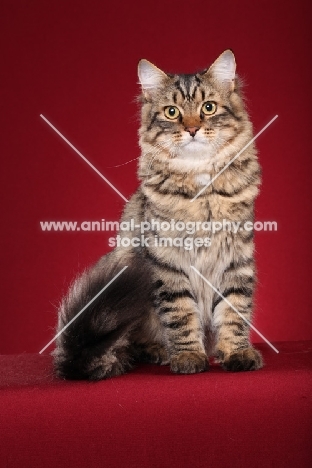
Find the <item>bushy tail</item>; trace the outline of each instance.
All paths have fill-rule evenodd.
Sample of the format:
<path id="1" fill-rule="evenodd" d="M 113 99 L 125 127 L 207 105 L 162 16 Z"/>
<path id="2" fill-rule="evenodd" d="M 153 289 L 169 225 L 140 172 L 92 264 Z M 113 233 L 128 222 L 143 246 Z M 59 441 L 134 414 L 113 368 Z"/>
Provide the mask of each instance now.
<path id="1" fill-rule="evenodd" d="M 138 327 L 149 308 L 152 288 L 152 275 L 148 273 L 149 265 L 143 259 L 133 254 L 120 258 L 114 251 L 104 257 L 92 268 L 81 275 L 72 285 L 67 295 L 62 301 L 59 311 L 58 331 L 62 330 L 73 318 L 77 317 L 61 334 L 57 340 L 57 347 L 54 353 L 55 367 L 59 376 L 70 379 L 83 379 L 98 380 L 123 373 L 132 367 L 132 358 L 129 345 L 131 334 Z M 126 266 L 128 267 L 78 316 L 77 315 L 125 266 Z"/>

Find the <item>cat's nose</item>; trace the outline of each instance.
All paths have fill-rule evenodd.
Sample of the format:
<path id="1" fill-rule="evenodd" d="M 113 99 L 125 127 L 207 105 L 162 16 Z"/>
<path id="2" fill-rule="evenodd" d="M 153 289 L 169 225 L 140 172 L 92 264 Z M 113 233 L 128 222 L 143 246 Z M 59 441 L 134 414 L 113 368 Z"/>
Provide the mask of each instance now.
<path id="1" fill-rule="evenodd" d="M 192 137 L 194 137 L 196 133 L 199 129 L 199 127 L 195 126 L 191 127 L 185 127 L 185 131 L 188 131 Z"/>

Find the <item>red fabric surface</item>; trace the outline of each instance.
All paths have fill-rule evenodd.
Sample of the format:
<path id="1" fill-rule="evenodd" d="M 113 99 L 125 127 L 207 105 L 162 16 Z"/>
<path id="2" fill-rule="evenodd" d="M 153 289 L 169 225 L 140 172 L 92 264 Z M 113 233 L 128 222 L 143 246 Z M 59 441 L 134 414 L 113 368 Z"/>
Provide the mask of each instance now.
<path id="1" fill-rule="evenodd" d="M 141 365 L 127 375 L 98 383 L 62 381 L 54 377 L 50 355 L 38 355 L 0 356 L 1 376 L 0 380 L 1 396 L 0 403 L 1 425 L 0 454 L 1 468 L 98 467 L 114 468 L 203 467 L 233 468 L 256 467 L 310 467 L 312 462 L 311 441 L 311 395 L 312 341 L 308 342 L 278 343 L 279 355 L 263 345 L 258 347 L 263 351 L 266 366 L 258 372 L 226 373 L 214 364 L 210 372 L 194 375 L 172 375 L 167 367 Z"/>
<path id="2" fill-rule="evenodd" d="M 278 232 L 259 232 L 256 236 L 259 282 L 255 325 L 271 341 L 312 340 L 310 301 L 310 269 L 311 261 L 310 234 L 311 221 L 310 208 L 311 141 L 309 96 L 311 91 L 310 78 L 310 33 L 311 3 L 307 0 L 286 0 L 282 3 L 265 0 L 259 2 L 223 0 L 222 4 L 201 0 L 194 3 L 177 0 L 114 2 L 70 0 L 55 2 L 3 0 L 0 7 L 1 61 L 1 184 L 1 285 L 3 289 L 1 308 L 0 353 L 39 352 L 53 336 L 56 316 L 54 307 L 75 275 L 108 251 L 107 233 L 49 233 L 40 231 L 39 222 L 55 220 L 118 220 L 124 201 L 55 134 L 38 115 L 44 115 L 128 198 L 137 186 L 136 161 L 120 167 L 114 167 L 139 156 L 137 141 L 137 108 L 134 99 L 139 91 L 136 72 L 138 60 L 144 57 L 166 70 L 191 72 L 205 67 L 227 48 L 234 49 L 239 73 L 245 80 L 249 111 L 257 133 L 276 113 L 280 117 L 256 140 L 263 171 L 263 185 L 257 204 L 257 220 L 277 220 Z"/>

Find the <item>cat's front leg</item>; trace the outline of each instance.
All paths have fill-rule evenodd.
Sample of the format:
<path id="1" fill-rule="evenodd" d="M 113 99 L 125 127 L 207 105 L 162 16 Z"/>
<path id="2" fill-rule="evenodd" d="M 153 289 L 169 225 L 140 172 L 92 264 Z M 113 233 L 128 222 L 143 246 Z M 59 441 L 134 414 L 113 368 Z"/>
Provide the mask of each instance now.
<path id="1" fill-rule="evenodd" d="M 203 333 L 199 318 L 197 306 L 187 276 L 183 273 L 171 270 L 162 275 L 162 279 L 158 281 L 158 288 L 155 294 L 155 303 L 156 311 L 159 316 L 165 338 L 165 342 L 169 353 L 170 365 L 172 372 L 189 374 L 201 372 L 208 369 L 208 360 L 205 351 L 203 341 Z"/>
<path id="2" fill-rule="evenodd" d="M 263 363 L 260 353 L 251 346 L 249 339 L 250 325 L 252 314 L 254 279 L 254 265 L 252 259 L 246 260 L 247 259 L 231 263 L 224 273 L 221 291 L 223 298 L 216 294 L 213 306 L 213 323 L 217 333 L 216 354 L 223 368 L 230 371 L 239 371 L 256 370 L 262 367 Z"/>

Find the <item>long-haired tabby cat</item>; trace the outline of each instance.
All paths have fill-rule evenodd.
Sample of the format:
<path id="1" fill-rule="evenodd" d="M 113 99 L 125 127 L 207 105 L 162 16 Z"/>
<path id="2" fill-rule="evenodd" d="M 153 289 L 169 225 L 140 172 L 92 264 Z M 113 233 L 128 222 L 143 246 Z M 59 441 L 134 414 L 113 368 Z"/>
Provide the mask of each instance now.
<path id="1" fill-rule="evenodd" d="M 222 170 L 230 161 L 252 138 L 252 126 L 248 118 L 241 95 L 239 79 L 235 75 L 235 59 L 231 50 L 225 50 L 207 70 L 193 74 L 167 74 L 146 60 L 139 61 L 138 73 L 142 89 L 140 143 L 142 151 L 138 172 L 141 184 L 126 206 L 121 221 L 132 222 L 132 229 L 120 230 L 120 240 L 127 239 L 99 261 L 74 282 L 60 307 L 58 326 L 59 331 L 84 308 L 114 276 L 127 266 L 126 270 L 75 319 L 58 338 L 54 353 L 57 372 L 61 377 L 97 380 L 123 374 L 139 361 L 170 365 L 173 373 L 194 373 L 208 370 L 208 356 L 215 355 L 225 370 L 235 371 L 259 369 L 262 365 L 261 355 L 250 345 L 248 324 L 229 305 L 225 298 L 249 321 L 251 320 L 255 279 L 253 232 L 241 229 L 236 233 L 228 229 L 209 234 L 210 243 L 194 242 L 191 249 L 180 242 L 157 244 L 159 238 L 184 239 L 191 234 L 180 229 L 168 230 L 168 223 L 192 223 L 198 228 L 190 237 L 207 239 L 207 231 L 202 228 L 207 221 L 253 222 L 254 203 L 260 181 L 260 170 L 254 147 L 250 145 L 226 170 Z M 132 238 L 141 238 L 141 223 L 150 223 L 150 229 L 144 232 L 143 242 L 133 247 L 130 242 Z M 192 265 L 222 294 L 223 298 L 201 278 Z M 194 199 L 197 193 L 221 171 L 219 176 Z"/>

